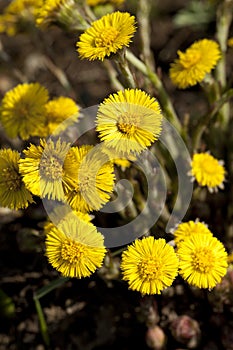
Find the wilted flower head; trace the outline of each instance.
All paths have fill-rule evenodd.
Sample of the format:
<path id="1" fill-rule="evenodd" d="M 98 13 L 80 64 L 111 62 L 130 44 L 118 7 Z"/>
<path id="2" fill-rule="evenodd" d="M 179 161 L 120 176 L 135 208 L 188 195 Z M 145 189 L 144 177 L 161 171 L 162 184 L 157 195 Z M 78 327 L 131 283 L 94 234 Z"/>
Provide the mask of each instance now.
<path id="1" fill-rule="evenodd" d="M 178 51 L 179 58 L 175 60 L 175 62 L 171 64 L 171 67 L 169 72 L 172 82 L 180 88 L 183 89 L 195 85 L 203 80 L 206 74 L 210 72 L 216 65 L 221 56 L 219 45 L 215 41 L 207 39 L 203 39 L 193 43 L 185 52 Z"/>

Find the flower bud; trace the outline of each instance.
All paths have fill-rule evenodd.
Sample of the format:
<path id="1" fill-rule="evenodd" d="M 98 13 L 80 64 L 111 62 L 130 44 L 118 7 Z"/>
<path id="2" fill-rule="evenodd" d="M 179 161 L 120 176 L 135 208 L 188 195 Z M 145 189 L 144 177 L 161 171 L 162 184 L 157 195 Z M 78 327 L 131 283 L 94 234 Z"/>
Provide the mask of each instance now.
<path id="1" fill-rule="evenodd" d="M 149 327 L 146 333 L 146 343 L 149 348 L 156 350 L 161 350 L 165 348 L 166 341 L 166 337 L 162 329 L 159 326 Z"/>
<path id="2" fill-rule="evenodd" d="M 187 348 L 191 349 L 196 348 L 199 342 L 200 338 L 200 330 L 199 325 L 197 321 L 186 315 L 183 315 L 178 317 L 172 322 L 171 327 L 171 331 L 174 338 L 179 342 L 186 345 L 188 347 Z"/>

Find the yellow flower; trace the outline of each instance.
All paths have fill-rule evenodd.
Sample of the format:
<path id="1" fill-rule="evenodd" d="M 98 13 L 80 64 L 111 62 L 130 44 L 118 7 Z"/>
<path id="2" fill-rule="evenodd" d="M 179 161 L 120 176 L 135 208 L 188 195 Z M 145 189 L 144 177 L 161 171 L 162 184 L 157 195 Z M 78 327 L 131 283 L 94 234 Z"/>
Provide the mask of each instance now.
<path id="1" fill-rule="evenodd" d="M 232 37 L 228 39 L 227 43 L 229 47 L 233 47 L 233 37 Z"/>
<path id="2" fill-rule="evenodd" d="M 222 278 L 226 273 L 228 264 L 227 263 L 227 254 L 223 245 L 218 239 L 208 234 L 197 233 L 197 234 L 191 236 L 182 242 L 180 244 L 177 251 L 180 261 L 179 267 L 180 269 L 180 275 L 190 284 L 200 288 L 208 288 L 210 289 L 216 286 L 216 284 L 220 282 Z"/>
<path id="3" fill-rule="evenodd" d="M 141 292 L 143 294 L 161 294 L 161 291 L 171 285 L 177 274 L 178 270 L 178 259 L 172 247 L 163 239 L 154 239 L 154 237 L 146 237 L 141 240 L 137 240 L 124 251 L 122 255 L 122 260 L 121 267 L 123 275 L 123 280 L 128 281 L 130 289 Z"/>
<path id="4" fill-rule="evenodd" d="M 71 183 L 70 187 L 66 192 L 66 197 L 67 201 L 74 210 L 78 210 L 84 212 L 95 210 L 99 210 L 110 198 L 110 194 L 113 190 L 115 177 L 114 172 L 114 168 L 108 157 L 102 153 L 100 151 L 99 147 L 85 146 L 87 145 L 79 147 L 72 147 L 66 157 L 64 165 L 72 174 L 73 187 Z"/>
<path id="5" fill-rule="evenodd" d="M 99 5 L 100 5 L 108 3 L 118 6 L 122 4 L 125 1 L 123 0 L 86 0 L 88 5 L 92 7 Z"/>
<path id="6" fill-rule="evenodd" d="M 56 19 L 58 13 L 62 5 L 66 3 L 68 1 L 66 0 L 43 0 L 43 2 L 40 7 L 37 8 L 36 17 L 36 23 L 38 27 L 46 27 L 51 23 L 53 23 Z"/>
<path id="7" fill-rule="evenodd" d="M 70 147 L 70 143 L 63 142 L 59 139 L 56 143 L 50 139 L 47 143 L 45 140 L 40 140 L 40 145 L 37 146 L 33 144 L 26 150 L 24 150 L 25 158 L 20 160 L 19 164 L 20 172 L 23 176 L 23 180 L 27 188 L 35 195 L 45 198 L 46 196 L 50 199 L 64 200 L 63 184 L 65 186 L 69 178 L 69 169 L 66 169 L 63 164 L 66 155 Z"/>
<path id="8" fill-rule="evenodd" d="M 20 84 L 15 87 L 7 92 L 3 98 L 0 110 L 0 120 L 8 136 L 13 138 L 19 136 L 21 139 L 26 140 L 31 136 L 40 136 L 40 134 L 44 132 L 45 114 L 45 105 L 48 100 L 48 93 L 47 89 L 42 86 L 38 83 L 34 83 L 28 84 Z"/>
<path id="9" fill-rule="evenodd" d="M 171 64 L 171 67 L 169 73 L 171 79 L 174 84 L 178 86 L 178 88 L 184 89 L 188 87 L 193 86 L 202 81 L 207 73 L 209 73 L 216 65 L 221 56 L 219 45 L 215 42 L 211 40 L 206 39 L 202 39 L 193 43 L 185 52 L 178 51 L 179 58 L 175 60 L 175 62 Z"/>
<path id="10" fill-rule="evenodd" d="M 36 7 L 42 5 L 42 0 L 13 0 L 4 10 L 3 15 L 0 16 L 0 33 L 4 31 L 7 35 L 12 36 L 30 27 L 30 23 L 34 23 L 34 18 Z"/>
<path id="11" fill-rule="evenodd" d="M 111 95 L 100 104 L 97 114 L 97 125 L 96 129 L 99 133 L 100 140 L 105 142 L 106 147 L 115 149 L 120 154 L 122 153 L 123 158 L 129 154 L 135 153 L 139 153 L 144 150 L 154 142 L 158 137 L 161 131 L 162 117 L 160 107 L 155 98 L 151 97 L 143 91 L 136 89 L 128 89 Z"/>
<path id="12" fill-rule="evenodd" d="M 181 223 L 179 224 L 173 233 L 175 238 L 174 239 L 175 242 L 178 247 L 180 243 L 181 242 L 188 238 L 192 235 L 199 234 L 208 234 L 212 236 L 212 233 L 204 223 L 197 221 L 187 221 L 189 222 Z"/>
<path id="13" fill-rule="evenodd" d="M 71 123 L 78 120 L 78 115 L 79 109 L 75 102 L 70 98 L 61 96 L 50 101 L 45 105 L 46 111 L 46 121 L 47 135 L 51 135 L 55 131 L 57 133 L 63 130 L 63 125 L 59 126 L 61 123 L 69 118 L 69 122 Z M 65 128 L 69 125 L 65 124 Z"/>
<path id="14" fill-rule="evenodd" d="M 30 192 L 26 189 L 24 184 L 22 180 L 22 177 L 19 172 L 19 168 L 18 163 L 20 158 L 20 154 L 16 151 L 9 149 L 2 149 L 0 152 L 0 206 L 7 207 L 11 209 L 23 209 L 28 207 L 28 204 L 33 202 L 32 196 Z"/>
<path id="15" fill-rule="evenodd" d="M 122 13 L 118 11 L 113 13 L 104 16 L 98 20 L 93 22 L 90 27 L 81 35 L 77 44 L 77 50 L 81 59 L 87 59 L 91 61 L 98 59 L 103 61 L 105 57 L 117 52 L 124 47 L 129 45 L 136 29 L 135 24 L 135 17 L 130 15 L 129 13 Z"/>
<path id="16" fill-rule="evenodd" d="M 222 161 L 217 160 L 213 156 L 208 153 L 197 153 L 193 155 L 191 166 L 191 170 L 189 174 L 198 182 L 199 186 L 207 186 L 210 192 L 217 191 L 218 188 L 223 189 L 224 187 L 225 176 L 226 172 Z"/>
<path id="17" fill-rule="evenodd" d="M 76 220 L 66 220 L 59 224 L 58 228 L 54 227 L 47 233 L 46 240 L 46 253 L 49 263 L 64 276 L 80 278 L 90 276 L 97 268 L 101 267 L 106 251 L 103 237 L 97 230 L 93 224 L 84 222 L 77 217 Z"/>

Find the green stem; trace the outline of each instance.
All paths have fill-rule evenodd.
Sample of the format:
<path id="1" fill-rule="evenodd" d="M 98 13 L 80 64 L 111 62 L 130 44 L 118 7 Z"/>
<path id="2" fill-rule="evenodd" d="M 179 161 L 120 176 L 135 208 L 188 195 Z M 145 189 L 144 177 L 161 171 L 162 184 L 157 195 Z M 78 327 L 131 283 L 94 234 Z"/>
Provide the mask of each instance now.
<path id="1" fill-rule="evenodd" d="M 196 127 L 193 134 L 193 151 L 195 151 L 199 148 L 200 144 L 200 141 L 203 133 L 208 126 L 210 122 L 216 115 L 224 104 L 230 100 L 233 96 L 233 89 L 230 89 L 222 95 L 221 99 L 216 102 L 212 110 L 208 113 L 202 117 L 200 118 L 199 122 Z"/>
<path id="2" fill-rule="evenodd" d="M 117 78 L 117 73 L 116 71 L 109 60 L 105 60 L 104 59 L 103 64 L 108 74 L 112 88 L 116 90 L 116 91 L 123 90 L 124 88 L 123 86 Z"/>
<path id="3" fill-rule="evenodd" d="M 116 256 L 122 253 L 125 249 L 125 247 L 123 248 L 121 248 L 113 252 L 110 252 L 110 256 L 111 258 Z"/>
<path id="4" fill-rule="evenodd" d="M 150 18 L 149 20 L 151 9 L 152 1 L 150 0 L 139 0 L 138 3 L 137 19 L 138 21 L 139 32 L 141 39 L 142 53 L 143 59 L 147 66 L 151 68 L 153 71 L 154 67 L 154 61 L 153 56 L 151 52 L 150 45 L 151 44 L 150 40 L 151 36 L 150 37 L 151 32 L 150 27 Z"/>
<path id="5" fill-rule="evenodd" d="M 155 87 L 158 93 L 159 99 L 162 109 L 164 112 L 168 120 L 169 120 L 181 135 L 183 132 L 181 124 L 176 113 L 168 95 L 160 79 L 156 73 L 154 72 L 135 56 L 131 52 L 127 51 L 126 54 L 126 59 L 140 71 L 146 76 L 148 77 L 151 82 Z"/>
<path id="6" fill-rule="evenodd" d="M 34 297 L 35 306 L 36 308 L 39 321 L 40 328 L 42 337 L 46 346 L 48 347 L 50 343 L 50 340 L 47 325 L 44 315 L 39 299 L 35 296 Z"/>
<path id="7" fill-rule="evenodd" d="M 216 77 L 219 82 L 221 87 L 221 91 L 225 90 L 227 85 L 226 74 L 226 59 L 227 43 L 229 32 L 230 27 L 232 20 L 233 1 L 226 0 L 219 5 L 217 12 L 217 30 L 216 35 L 222 52 L 222 56 L 216 68 Z M 229 122 L 230 112 L 230 107 L 228 102 L 222 106 L 219 116 L 220 116 L 222 125 L 225 130 Z"/>
<path id="8" fill-rule="evenodd" d="M 66 282 L 70 278 L 66 277 L 59 277 L 59 278 L 51 282 L 47 285 L 38 290 L 35 294 L 33 299 L 34 299 L 36 309 L 39 321 L 40 328 L 42 337 L 46 346 L 49 347 L 50 341 L 47 325 L 42 308 L 39 299 L 46 295 L 53 290 L 59 287 Z"/>
<path id="9" fill-rule="evenodd" d="M 136 85 L 135 80 L 129 68 L 128 61 L 126 60 L 125 51 L 123 50 L 114 56 L 114 58 L 116 63 L 118 67 L 125 79 L 127 84 L 127 87 L 132 88 L 136 88 Z"/>

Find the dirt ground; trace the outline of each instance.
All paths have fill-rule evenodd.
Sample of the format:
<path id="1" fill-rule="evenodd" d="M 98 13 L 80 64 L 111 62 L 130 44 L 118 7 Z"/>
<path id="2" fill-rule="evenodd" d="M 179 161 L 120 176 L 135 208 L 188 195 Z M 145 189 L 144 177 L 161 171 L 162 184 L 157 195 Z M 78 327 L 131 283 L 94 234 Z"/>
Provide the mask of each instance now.
<path id="1" fill-rule="evenodd" d="M 224 281 L 224 285 L 212 292 L 191 288 L 178 278 L 163 294 L 152 298 L 142 297 L 138 293 L 128 290 L 127 284 L 120 279 L 118 273 L 102 269 L 89 278 L 78 280 L 69 280 L 40 299 L 47 324 L 51 344 L 47 348 L 41 334 L 33 295 L 42 287 L 59 278 L 59 274 L 49 265 L 44 254 L 43 224 L 46 219 L 46 214 L 41 202 L 38 200 L 25 211 L 14 212 L 1 207 L 0 217 L 0 350 L 41 350 L 46 349 L 65 350 L 118 350 L 149 349 L 146 340 L 148 317 L 154 317 L 161 333 L 156 338 L 158 342 L 165 337 L 163 349 L 233 350 L 233 275 L 229 273 Z M 17 84 L 24 81 L 37 81 L 48 88 L 51 97 L 63 95 L 73 97 L 81 107 L 88 107 L 99 103 L 113 91 L 103 64 L 95 62 L 80 61 L 75 50 L 78 33 L 66 33 L 55 27 L 45 32 L 23 33 L 14 37 L 0 36 L 0 96 Z M 195 40 L 204 37 L 214 38 L 215 26 L 214 18 L 204 27 L 175 27 L 173 20 L 175 14 L 189 2 L 182 0 L 176 1 L 165 0 L 155 2 L 156 11 L 152 12 L 152 48 L 158 70 L 163 73 L 162 77 L 181 119 L 193 109 L 193 119 L 199 113 L 203 114 L 207 107 L 205 99 L 199 87 L 181 91 L 174 88 L 167 76 L 169 65 L 176 56 L 177 49 L 184 49 Z M 189 211 L 190 220 L 196 217 L 211 223 L 217 236 L 221 235 L 225 214 L 225 207 L 229 202 L 224 193 L 219 193 L 214 200 L 207 199 L 206 203 L 196 203 Z M 174 334 L 174 322 L 178 316 L 188 316 L 197 323 L 190 328 L 196 340 L 193 345 Z M 8 140 L 1 129 L 1 146 L 23 147 L 20 142 Z M 138 33 L 131 49 L 138 55 Z M 230 238 L 221 238 L 230 250 L 233 244 Z M 233 52 L 228 57 L 230 72 L 233 67 Z M 118 272 L 119 257 L 115 257 L 113 262 Z M 69 80 L 69 88 L 65 88 L 65 82 Z"/>

